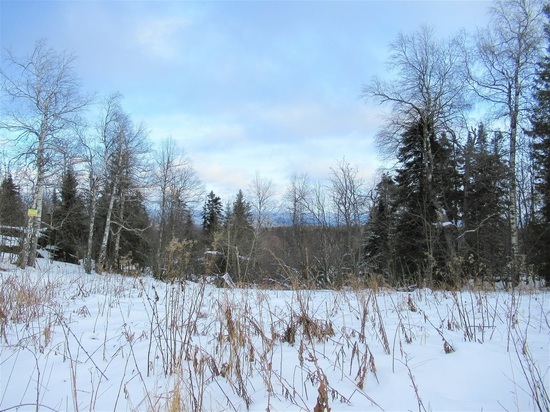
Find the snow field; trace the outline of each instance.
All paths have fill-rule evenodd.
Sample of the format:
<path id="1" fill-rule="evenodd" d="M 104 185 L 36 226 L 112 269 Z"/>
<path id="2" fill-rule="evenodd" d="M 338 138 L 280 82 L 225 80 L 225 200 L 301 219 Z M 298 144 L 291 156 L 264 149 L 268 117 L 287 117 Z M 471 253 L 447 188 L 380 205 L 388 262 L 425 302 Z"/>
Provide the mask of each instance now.
<path id="1" fill-rule="evenodd" d="M 21 271 L 5 262 L 0 264 L 6 271 L 0 271 L 0 316 L 2 340 L 0 351 L 0 410 L 274 410 L 329 410 L 337 411 L 452 410 L 460 411 L 535 410 L 548 403 L 550 356 L 550 293 L 539 290 L 446 292 L 423 289 L 410 292 L 386 290 L 307 291 L 301 290 L 220 289 L 211 285 L 186 282 L 164 283 L 148 277 L 125 277 L 118 275 L 86 275 L 79 266 L 40 260 L 37 268 Z"/>

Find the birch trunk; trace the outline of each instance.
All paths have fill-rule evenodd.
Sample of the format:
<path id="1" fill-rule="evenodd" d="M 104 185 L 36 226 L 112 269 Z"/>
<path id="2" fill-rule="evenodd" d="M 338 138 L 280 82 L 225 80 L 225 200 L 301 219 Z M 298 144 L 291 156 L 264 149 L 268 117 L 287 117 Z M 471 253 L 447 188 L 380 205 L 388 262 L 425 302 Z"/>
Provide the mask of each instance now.
<path id="1" fill-rule="evenodd" d="M 28 266 L 35 267 L 38 240 L 41 224 L 44 182 L 45 178 L 44 173 L 44 161 L 43 157 L 45 134 L 43 131 L 39 139 L 39 144 L 37 149 L 36 172 L 36 181 L 33 193 L 32 208 L 36 210 L 37 212 L 36 216 L 28 216 L 28 220 L 25 235 L 24 241 L 19 260 L 19 266 L 24 269 Z"/>
<path id="2" fill-rule="evenodd" d="M 158 235 L 159 237 L 157 248 L 156 258 L 156 262 L 157 270 L 156 268 L 157 276 L 161 277 L 162 269 L 164 265 L 163 241 L 164 233 L 165 219 L 166 197 L 166 188 L 164 187 L 162 191 L 161 208 L 160 212 L 159 233 Z"/>
<path id="3" fill-rule="evenodd" d="M 87 274 L 90 274 L 92 271 L 92 264 L 93 242 L 93 235 L 94 231 L 95 221 L 97 210 L 97 180 L 90 175 L 90 206 L 89 227 L 87 243 L 87 247 L 85 263 L 84 267 Z"/>
<path id="4" fill-rule="evenodd" d="M 101 273 L 105 270 L 106 266 L 107 245 L 108 243 L 110 231 L 112 214 L 114 206 L 115 196 L 118 189 L 118 175 L 117 175 L 113 184 L 110 196 L 109 206 L 107 212 L 102 240 L 98 260 L 98 272 Z"/>
<path id="5" fill-rule="evenodd" d="M 517 99 L 515 105 L 511 113 L 510 126 L 510 158 L 509 162 L 510 172 L 510 180 L 509 185 L 510 189 L 509 204 L 510 234 L 511 281 L 518 286 L 520 279 L 519 266 L 518 262 L 519 248 L 518 223 L 517 198 L 516 164 L 517 138 L 517 123 L 519 108 L 518 109 Z"/>
<path id="6" fill-rule="evenodd" d="M 19 260 L 19 265 L 21 269 L 25 269 L 28 266 L 34 267 L 36 262 L 36 258 L 38 238 L 41 225 L 41 220 L 43 196 L 43 178 L 39 177 L 37 180 L 35 189 L 33 195 L 32 209 L 38 210 L 37 216 L 28 216 L 28 220 L 23 244 Z"/>

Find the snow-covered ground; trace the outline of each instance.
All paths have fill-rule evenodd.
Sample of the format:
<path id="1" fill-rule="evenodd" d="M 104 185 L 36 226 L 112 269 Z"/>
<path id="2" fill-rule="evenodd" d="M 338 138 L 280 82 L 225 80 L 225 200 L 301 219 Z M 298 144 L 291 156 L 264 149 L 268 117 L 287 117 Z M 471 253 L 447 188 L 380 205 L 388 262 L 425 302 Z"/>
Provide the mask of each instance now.
<path id="1" fill-rule="evenodd" d="M 539 410 L 547 407 L 550 375 L 550 295 L 548 291 L 464 291 L 455 293 L 422 289 L 409 292 L 383 290 L 299 291 L 244 289 L 222 289 L 199 283 L 164 284 L 149 277 L 125 277 L 118 275 L 86 275 L 81 267 L 39 259 L 37 268 L 21 271 L 5 261 L 0 263 L 0 324 L 2 328 L 0 355 L 0 410 L 83 410 L 102 411 L 125 410 L 261 410 L 406 411 L 452 410 L 457 411 Z"/>

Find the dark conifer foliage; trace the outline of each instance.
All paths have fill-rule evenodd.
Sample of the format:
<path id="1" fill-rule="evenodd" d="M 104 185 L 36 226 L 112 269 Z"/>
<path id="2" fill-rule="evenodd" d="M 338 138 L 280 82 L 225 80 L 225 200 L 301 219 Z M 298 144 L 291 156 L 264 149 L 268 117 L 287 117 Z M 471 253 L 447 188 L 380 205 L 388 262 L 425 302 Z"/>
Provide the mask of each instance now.
<path id="1" fill-rule="evenodd" d="M 366 236 L 364 252 L 365 265 L 369 271 L 378 270 L 378 274 L 382 274 L 392 283 L 415 283 L 425 276 L 431 281 L 449 282 L 449 267 L 456 258 L 458 250 L 457 240 L 463 190 L 459 166 L 460 154 L 443 133 L 438 137 L 431 131 L 434 129 L 419 122 L 403 133 L 397 157 L 399 165 L 393 178 L 385 174 L 377 187 L 370 218 L 366 226 Z"/>
<path id="2" fill-rule="evenodd" d="M 365 228 L 364 259 L 364 268 L 369 273 L 382 275 L 387 278 L 394 276 L 395 272 L 395 221 L 394 208 L 396 205 L 396 193 L 397 189 L 395 183 L 390 175 L 384 174 L 375 189 L 375 193 L 368 221 Z"/>
<path id="3" fill-rule="evenodd" d="M 245 200 L 242 190 L 239 190 L 233 203 L 231 210 L 227 214 L 225 222 L 227 226 L 233 234 L 233 237 L 240 242 L 245 237 L 251 233 L 252 229 L 252 209 L 250 203 Z"/>
<path id="4" fill-rule="evenodd" d="M 224 225 L 224 234 L 221 240 L 226 265 L 225 271 L 235 276 L 238 281 L 249 280 L 245 278 L 247 274 L 246 264 L 251 253 L 253 245 L 253 224 L 252 209 L 250 203 L 245 200 L 242 190 L 239 190 L 231 207 L 227 209 Z"/>
<path id="5" fill-rule="evenodd" d="M 125 202 L 124 213 L 121 217 L 121 223 L 115 223 L 115 226 L 119 225 L 122 228 L 119 248 L 120 248 L 118 255 L 119 259 L 124 258 L 129 262 L 131 259 L 132 264 L 141 267 L 151 266 L 151 252 L 152 230 L 149 215 L 145 206 L 144 198 L 140 191 L 136 190 L 129 195 Z"/>
<path id="6" fill-rule="evenodd" d="M 27 218 L 27 208 L 11 175 L 5 177 L 0 188 L 0 228 L 25 226 L 19 264 L 33 266 L 40 234 L 42 247 L 54 246 L 53 258 L 73 262 L 86 258 L 86 270 L 137 271 L 147 268 L 158 278 L 186 276 L 191 273 L 217 274 L 229 273 L 236 282 L 255 282 L 260 278 L 289 286 L 296 279 L 305 287 L 336 287 L 350 280 L 376 274 L 392 284 L 460 287 L 472 280 L 504 279 L 514 286 L 534 272 L 550 280 L 550 36 L 550 25 L 546 26 L 547 51 L 540 63 L 532 101 L 524 95 L 533 85 L 534 66 L 541 42 L 540 2 L 504 1 L 494 8 L 489 27 L 470 39 L 459 37 L 440 42 L 432 28 L 424 26 L 411 34 L 401 33 L 390 47 L 388 80 L 376 77 L 364 89 L 364 96 L 391 106 L 385 126 L 375 138 L 395 162 L 376 186 L 369 206 L 362 175 L 344 160 L 329 171 L 328 180 L 313 181 L 305 174 L 294 174 L 279 210 L 289 212 L 286 223 L 271 216 L 272 183 L 257 178 L 249 192 L 256 214 L 240 189 L 224 210 L 221 198 L 211 190 L 202 206 L 203 188 L 186 158 L 170 137 L 155 157 L 151 157 L 147 129 L 122 110 L 120 93 L 106 97 L 94 126 L 81 124 L 77 115 L 90 101 L 81 97 L 71 69 L 63 87 L 52 92 L 70 111 L 54 118 L 30 111 L 31 118 L 64 123 L 44 134 L 34 128 L 44 122 L 22 123 L 16 106 L 10 108 L 4 128 L 21 133 L 18 140 L 29 143 L 13 159 L 31 159 L 20 179 L 32 212 Z M 29 74 L 6 84 L 31 86 L 43 91 L 42 81 L 53 84 L 56 72 L 69 67 L 72 57 L 66 61 L 39 42 L 34 55 L 53 59 L 55 69 L 35 79 Z M 11 98 L 24 101 L 38 93 L 19 94 L 24 88 L 4 88 Z M 471 119 L 486 110 L 489 123 L 472 127 Z M 85 145 L 85 150 L 69 144 L 68 136 Z M 37 169 L 33 180 L 29 181 L 28 167 Z M 79 184 L 87 188 L 85 202 L 79 191 Z M 203 206 L 198 223 L 192 218 Z M 531 125 L 524 124 L 528 108 Z M 19 67 L 28 67 L 7 56 Z M 73 167 L 62 168 L 74 158 Z M 544 10 L 550 19 L 550 4 Z"/>
<path id="7" fill-rule="evenodd" d="M 433 189 L 426 173 L 426 165 L 428 161 L 423 143 L 425 138 L 422 136 L 423 128 L 421 124 L 416 124 L 402 135 L 402 143 L 397 157 L 400 165 L 396 173 L 397 197 L 394 208 L 396 215 L 396 231 L 400 240 L 396 245 L 396 254 L 397 258 L 396 267 L 398 273 L 405 279 L 414 276 L 419 272 L 426 273 L 431 263 L 428 259 L 428 254 L 432 246 L 434 233 L 433 232 L 436 216 L 435 209 L 431 201 L 433 194 Z M 434 136 L 429 136 L 430 145 L 435 143 Z"/>
<path id="8" fill-rule="evenodd" d="M 205 233 L 209 240 L 213 240 L 214 233 L 220 228 L 223 221 L 223 206 L 220 197 L 216 196 L 212 190 L 208 195 L 206 202 L 203 208 L 202 221 L 202 226 Z"/>
<path id="9" fill-rule="evenodd" d="M 50 240 L 51 244 L 55 246 L 54 255 L 54 259 L 73 263 L 77 263 L 84 255 L 87 230 L 85 209 L 83 200 L 78 192 L 78 186 L 75 174 L 73 168 L 68 168 L 64 173 L 61 185 L 60 195 L 60 199 L 55 199 L 57 196 L 54 194 L 54 203 L 51 222 L 51 227 L 48 231 L 48 236 Z"/>
<path id="10" fill-rule="evenodd" d="M 534 232 L 529 246 L 532 256 L 532 260 L 541 275 L 550 283 L 550 23 L 546 23 L 545 30 L 547 42 L 547 51 L 539 65 L 538 76 L 535 91 L 535 100 L 536 104 L 530 118 L 532 126 L 531 135 L 534 141 L 533 146 L 533 153 L 535 168 L 535 186 L 540 198 L 539 205 L 540 223 L 535 225 Z M 548 20 L 550 20 L 550 4 L 547 4 L 544 10 Z"/>
<path id="11" fill-rule="evenodd" d="M 470 131 L 465 150 L 464 196 L 462 217 L 463 221 L 463 232 L 461 236 L 464 262 L 464 268 L 469 276 L 485 278 L 489 274 L 504 274 L 506 263 L 509 259 L 509 226 L 506 214 L 507 204 L 507 166 L 504 160 L 501 147 L 504 140 L 500 132 L 494 134 L 490 140 L 482 123 L 478 128 Z"/>
<path id="12" fill-rule="evenodd" d="M 176 238 L 181 240 L 186 239 L 192 239 L 195 235 L 192 212 L 185 201 L 179 196 L 179 195 L 176 194 L 168 199 L 166 222 L 166 227 L 164 231 L 167 243 L 172 239 Z"/>
<path id="13" fill-rule="evenodd" d="M 396 233 L 400 240 L 396 245 L 397 260 L 395 267 L 404 279 L 414 274 L 425 273 L 429 278 L 443 280 L 446 275 L 445 265 L 454 258 L 456 246 L 454 229 L 458 220 L 460 195 L 458 167 L 456 160 L 452 155 L 451 145 L 445 134 L 437 137 L 430 126 L 426 127 L 419 122 L 403 134 L 401 147 L 398 154 L 400 165 L 396 173 L 397 195 L 395 207 L 396 217 Z M 430 136 L 422 136 L 427 132 Z"/>
<path id="14" fill-rule="evenodd" d="M 14 183 L 11 173 L 4 178 L 0 187 L 0 226 L 7 226 L 20 227 L 25 224 L 25 207 L 21 198 L 19 187 Z"/>

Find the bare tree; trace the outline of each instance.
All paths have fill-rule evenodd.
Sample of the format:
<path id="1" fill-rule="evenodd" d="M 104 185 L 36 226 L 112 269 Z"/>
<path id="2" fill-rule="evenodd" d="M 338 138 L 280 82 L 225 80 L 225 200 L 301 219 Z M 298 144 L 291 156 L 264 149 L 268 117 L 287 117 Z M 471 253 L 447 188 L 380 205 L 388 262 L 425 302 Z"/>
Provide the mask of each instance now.
<path id="1" fill-rule="evenodd" d="M 518 257 L 519 251 L 518 226 L 518 179 L 517 172 L 518 138 L 531 95 L 530 87 L 536 74 L 536 66 L 543 41 L 543 23 L 542 2 L 538 0 L 497 0 L 491 9 L 491 21 L 488 27 L 478 32 L 476 38 L 475 56 L 471 57 L 467 63 L 470 85 L 478 96 L 496 108 L 498 117 L 506 120 L 509 143 L 509 209 L 512 277 L 516 283 L 519 279 Z"/>
<path id="2" fill-rule="evenodd" d="M 248 194 L 251 201 L 250 203 L 254 214 L 254 223 L 255 231 L 258 233 L 262 231 L 270 225 L 270 216 L 275 209 L 275 204 L 274 200 L 275 192 L 275 187 L 272 180 L 264 178 L 258 173 L 256 173 L 254 178 L 248 189 Z"/>
<path id="3" fill-rule="evenodd" d="M 4 94 L 4 120 L 0 123 L 0 127 L 9 131 L 13 141 L 22 146 L 24 153 L 33 159 L 35 174 L 31 206 L 23 244 L 18 264 L 23 268 L 29 265 L 34 267 L 38 240 L 42 219 L 42 206 L 46 174 L 54 154 L 66 146 L 66 133 L 74 124 L 79 122 L 79 115 L 92 100 L 88 97 L 84 97 L 80 91 L 80 83 L 74 71 L 73 64 L 75 59 L 74 55 L 65 52 L 57 53 L 42 40 L 36 43 L 34 50 L 29 56 L 20 58 L 8 51 L 5 69 L 0 70 L 1 87 Z"/>
<path id="4" fill-rule="evenodd" d="M 305 202 L 309 195 L 310 187 L 309 178 L 307 174 L 298 175 L 294 174 L 291 179 L 290 187 L 287 190 L 284 196 L 284 202 L 286 210 L 290 216 L 291 222 L 293 227 L 297 228 L 304 225 L 306 220 L 306 209 Z"/>
<path id="5" fill-rule="evenodd" d="M 249 256 L 246 262 L 245 274 L 252 268 L 256 268 L 259 263 L 267 261 L 271 258 L 271 253 L 266 244 L 266 240 L 268 231 L 272 226 L 272 218 L 276 207 L 275 196 L 275 186 L 272 180 L 262 177 L 258 171 L 254 177 L 248 188 L 247 193 L 250 200 L 248 203 L 252 216 L 252 238 Z"/>
<path id="6" fill-rule="evenodd" d="M 401 134 L 413 126 L 422 125 L 421 137 L 425 157 L 424 166 L 428 184 L 433 183 L 434 155 L 429 138 L 445 132 L 452 132 L 452 125 L 461 120 L 467 106 L 464 93 L 466 82 L 461 65 L 463 60 L 459 50 L 459 38 L 453 39 L 446 42 L 440 42 L 435 39 L 433 29 L 422 25 L 419 30 L 411 35 L 400 34 L 395 42 L 390 45 L 391 53 L 388 64 L 390 70 L 396 76 L 390 81 L 384 81 L 379 78 L 375 78 L 363 88 L 364 98 L 373 98 L 383 103 L 391 105 L 392 110 L 385 128 L 378 135 L 379 143 L 395 151 L 400 143 Z M 438 211 L 442 209 L 439 204 Z"/>
<path id="7" fill-rule="evenodd" d="M 99 273 L 107 268 L 107 248 L 112 227 L 116 223 L 115 240 L 115 260 L 118 258 L 121 230 L 133 230 L 125 226 L 124 217 L 124 211 L 126 195 L 130 185 L 130 180 L 136 176 L 142 165 L 138 157 L 147 153 L 146 138 L 147 132 L 144 125 L 134 126 L 127 114 L 123 112 L 120 106 L 121 95 L 116 94 L 107 98 L 99 127 L 101 144 L 103 148 L 103 157 L 104 187 L 107 195 L 108 203 L 103 234 L 98 257 L 98 267 Z M 114 219 L 114 207 L 117 200 L 119 201 L 118 220 Z"/>
<path id="8" fill-rule="evenodd" d="M 291 267 L 297 268 L 303 272 L 308 267 L 308 251 L 305 243 L 306 239 L 306 226 L 308 222 L 307 199 L 310 197 L 311 187 L 310 179 L 307 174 L 294 174 L 291 178 L 290 184 L 283 197 L 282 206 L 283 212 L 287 214 L 291 225 L 288 229 L 284 231 L 284 240 L 285 246 L 280 248 L 283 255 L 282 260 Z"/>
<path id="9" fill-rule="evenodd" d="M 343 255 L 349 263 L 349 268 L 356 274 L 358 273 L 359 261 L 359 256 L 361 241 L 361 229 L 367 209 L 367 199 L 364 181 L 358 175 L 358 171 L 357 167 L 353 167 L 343 159 L 336 166 L 330 168 L 330 175 L 329 179 L 331 184 L 330 191 L 331 200 L 335 208 L 337 225 L 344 227 L 345 233 L 345 245 L 343 245 Z"/>
<path id="10" fill-rule="evenodd" d="M 330 178 L 331 188 L 330 193 L 332 201 L 336 209 L 337 219 L 338 224 L 343 224 L 348 228 L 360 226 L 366 212 L 367 200 L 365 192 L 365 183 L 358 175 L 358 167 L 353 167 L 343 159 L 335 166 L 330 168 Z"/>
<path id="11" fill-rule="evenodd" d="M 393 151 L 397 150 L 401 133 L 415 124 L 422 123 L 425 128 L 432 127 L 436 133 L 448 131 L 451 125 L 461 119 L 464 111 L 467 106 L 464 94 L 465 81 L 461 67 L 462 61 L 458 46 L 460 42 L 459 38 L 450 39 L 446 42 L 438 41 L 435 37 L 433 29 L 427 26 L 421 26 L 419 30 L 409 35 L 401 33 L 395 42 L 390 45 L 390 56 L 387 64 L 389 70 L 393 75 L 390 81 L 375 77 L 363 89 L 363 98 L 373 98 L 392 107 L 384 129 L 378 133 L 379 143 Z"/>
<path id="12" fill-rule="evenodd" d="M 298 176 L 293 176 L 290 186 L 285 196 L 285 203 L 292 220 L 292 227 L 288 228 L 290 236 L 287 241 L 288 262 L 300 271 L 303 281 L 310 285 L 323 285 L 332 284 L 339 269 L 343 251 L 339 239 L 330 197 L 326 186 L 320 182 L 312 182 L 306 174 Z"/>
<path id="13" fill-rule="evenodd" d="M 201 183 L 184 150 L 178 146 L 176 141 L 171 137 L 163 140 L 158 151 L 154 154 L 154 186 L 159 190 L 159 201 L 158 241 L 156 249 L 156 269 L 157 275 L 161 273 L 161 269 L 164 265 L 166 247 L 171 239 L 175 237 L 175 216 L 182 207 L 192 207 L 198 200 L 202 192 Z"/>

